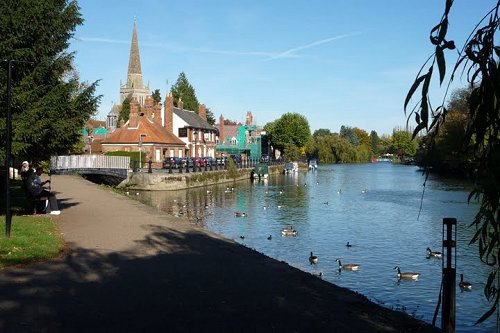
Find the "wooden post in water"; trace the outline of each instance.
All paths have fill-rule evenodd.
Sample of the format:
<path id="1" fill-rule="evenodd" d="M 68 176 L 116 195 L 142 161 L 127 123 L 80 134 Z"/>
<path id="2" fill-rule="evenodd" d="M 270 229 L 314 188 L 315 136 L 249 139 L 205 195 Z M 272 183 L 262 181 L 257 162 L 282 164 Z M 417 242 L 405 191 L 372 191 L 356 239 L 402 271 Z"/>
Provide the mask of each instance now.
<path id="1" fill-rule="evenodd" d="M 443 258 L 442 262 L 443 278 L 442 313 L 442 331 L 448 333 L 455 333 L 455 309 L 456 275 L 456 248 L 457 220 L 454 218 L 443 218 Z"/>

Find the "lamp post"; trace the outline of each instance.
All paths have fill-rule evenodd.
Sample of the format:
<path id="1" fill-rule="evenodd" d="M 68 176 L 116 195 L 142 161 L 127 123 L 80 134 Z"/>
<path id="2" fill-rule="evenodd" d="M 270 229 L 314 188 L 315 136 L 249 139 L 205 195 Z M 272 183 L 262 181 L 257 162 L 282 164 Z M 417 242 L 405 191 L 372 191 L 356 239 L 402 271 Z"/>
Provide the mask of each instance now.
<path id="1" fill-rule="evenodd" d="M 194 131 L 193 137 L 194 135 L 195 149 L 195 153 L 194 155 L 196 161 L 197 155 L 197 135 L 198 135 L 197 131 Z"/>
<path id="2" fill-rule="evenodd" d="M 89 136 L 88 139 L 89 151 L 89 155 L 93 154 L 92 153 L 92 148 L 93 138 L 94 140 L 93 136 Z"/>
<path id="3" fill-rule="evenodd" d="M 146 134 L 140 134 L 139 139 L 138 145 L 139 147 L 139 169 L 141 172 L 142 168 L 142 138 L 146 136 Z"/>
<path id="4" fill-rule="evenodd" d="M 5 234 L 7 238 L 10 238 L 11 225 L 12 221 L 11 203 L 10 182 L 10 169 L 12 162 L 12 137 L 12 119 L 11 108 L 12 82 L 12 69 L 14 64 L 19 63 L 33 64 L 33 62 L 19 60 L 7 59 L 0 59 L 0 62 L 7 62 L 7 97 L 6 118 L 6 122 L 5 163 L 6 174 L 5 185 L 5 202 L 6 206 L 5 221 Z"/>

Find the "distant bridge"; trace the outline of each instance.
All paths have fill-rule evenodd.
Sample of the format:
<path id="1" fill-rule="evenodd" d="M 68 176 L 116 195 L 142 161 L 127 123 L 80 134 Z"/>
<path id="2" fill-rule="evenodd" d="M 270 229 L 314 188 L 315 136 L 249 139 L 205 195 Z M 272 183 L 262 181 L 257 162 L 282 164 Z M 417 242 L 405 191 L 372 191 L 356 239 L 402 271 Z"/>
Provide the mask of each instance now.
<path id="1" fill-rule="evenodd" d="M 78 174 L 101 175 L 115 177 L 122 179 L 126 179 L 129 171 L 130 171 L 130 157 L 126 156 L 86 155 L 70 155 L 66 156 L 55 156 L 51 157 L 51 163 L 50 170 L 52 174 Z"/>

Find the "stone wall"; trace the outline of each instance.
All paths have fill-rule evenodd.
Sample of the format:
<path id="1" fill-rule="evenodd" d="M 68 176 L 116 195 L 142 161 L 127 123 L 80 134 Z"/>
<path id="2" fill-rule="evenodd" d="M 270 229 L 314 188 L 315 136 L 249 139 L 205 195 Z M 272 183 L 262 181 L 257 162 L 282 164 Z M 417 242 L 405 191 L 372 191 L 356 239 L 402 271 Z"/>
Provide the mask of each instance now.
<path id="1" fill-rule="evenodd" d="M 179 173 L 156 172 L 150 173 L 143 169 L 143 172 L 129 173 L 128 177 L 121 183 L 117 186 L 118 188 L 136 190 L 177 190 L 198 187 L 206 186 L 237 181 L 242 180 L 249 179 L 251 174 L 252 169 L 238 169 L 236 177 L 230 177 L 227 170 L 206 172 L 186 173 L 179 174 Z M 282 166 L 272 166 L 268 169 L 270 173 L 278 173 L 282 171 Z"/>

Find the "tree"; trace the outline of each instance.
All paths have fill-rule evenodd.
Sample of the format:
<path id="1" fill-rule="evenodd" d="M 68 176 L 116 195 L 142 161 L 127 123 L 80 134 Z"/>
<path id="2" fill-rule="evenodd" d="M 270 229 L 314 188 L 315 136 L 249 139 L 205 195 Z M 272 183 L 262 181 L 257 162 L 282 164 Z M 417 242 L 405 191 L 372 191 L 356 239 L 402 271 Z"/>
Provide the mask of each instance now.
<path id="1" fill-rule="evenodd" d="M 370 144 L 373 155 L 378 156 L 380 153 L 381 152 L 380 147 L 380 139 L 376 131 L 372 130 L 370 133 Z"/>
<path id="2" fill-rule="evenodd" d="M 468 176 L 474 165 L 474 157 L 471 153 L 471 147 L 463 147 L 463 141 L 467 126 L 467 111 L 471 90 L 467 88 L 464 88 L 453 91 L 447 106 L 448 110 L 446 117 L 446 121 L 441 125 L 439 132 L 434 136 L 432 132 L 430 135 L 434 141 L 432 145 L 433 150 L 425 154 L 425 148 L 430 144 L 430 138 L 426 137 L 422 140 L 421 152 L 419 152 L 419 158 L 423 160 L 420 164 L 431 166 L 435 170 L 439 172 Z"/>
<path id="3" fill-rule="evenodd" d="M 311 135 L 308 121 L 304 116 L 296 113 L 286 113 L 277 120 L 271 123 L 266 124 L 265 129 L 271 139 L 273 146 L 279 149 L 283 150 L 287 144 L 291 143 L 297 147 L 303 147 L 309 139 Z"/>
<path id="4" fill-rule="evenodd" d="M 174 106 L 178 107 L 178 103 L 179 97 L 183 103 L 183 109 L 188 110 L 198 113 L 199 103 L 194 89 L 188 80 L 185 73 L 181 72 L 175 84 L 172 86 L 170 91 L 174 99 Z"/>
<path id="5" fill-rule="evenodd" d="M 330 135 L 331 133 L 329 129 L 320 129 L 316 130 L 313 134 L 313 137 L 317 138 L 318 137 Z"/>
<path id="6" fill-rule="evenodd" d="M 152 97 L 155 103 L 155 104 L 159 104 L 161 101 L 161 94 L 159 89 L 155 89 L 153 93 L 152 92 Z"/>
<path id="7" fill-rule="evenodd" d="M 0 53 L 4 59 L 12 59 L 29 63 L 16 62 L 12 67 L 12 98 L 11 103 L 12 125 L 12 155 L 34 161 L 47 160 L 51 155 L 68 154 L 81 138 L 80 130 L 96 111 L 101 96 L 95 96 L 96 82 L 90 84 L 79 82 L 79 78 L 73 67 L 73 54 L 68 52 L 69 42 L 77 26 L 83 23 L 76 1 L 40 1 L 18 0 L 15 5 L 8 1 L 0 2 Z M 7 62 L 2 62 L 0 68 L 0 142 L 6 142 L 6 116 Z M 0 152 L 1 158 L 5 159 L 5 151 L 2 145 Z"/>
<path id="8" fill-rule="evenodd" d="M 350 127 L 342 125 L 340 129 L 340 136 L 348 141 L 354 146 L 358 146 L 359 144 L 359 139 L 357 136 L 355 131 Z"/>
<path id="9" fill-rule="evenodd" d="M 412 138 L 412 134 L 407 131 L 394 131 L 392 138 L 392 148 L 391 146 L 392 151 L 397 153 L 400 156 L 414 156 L 418 147 L 418 143 Z"/>
<path id="10" fill-rule="evenodd" d="M 122 120 L 125 122 L 127 122 L 129 118 L 130 114 L 130 104 L 132 100 L 132 95 L 130 94 L 124 99 L 122 103 L 121 108 L 118 119 L 118 123 Z"/>
<path id="11" fill-rule="evenodd" d="M 482 322 L 495 312 L 499 303 L 500 293 L 500 199 L 500 104 L 498 100 L 500 68 L 498 60 L 499 54 L 498 38 L 495 34 L 500 27 L 500 1 L 494 6 L 475 27 L 458 53 L 458 57 L 446 85 L 448 88 L 457 73 L 464 73 L 471 88 L 471 93 L 467 109 L 467 125 L 462 142 L 464 147 L 471 146 L 477 161 L 476 185 L 469 196 L 469 200 L 476 199 L 482 203 L 471 225 L 477 230 L 469 243 L 479 243 L 479 259 L 491 267 L 484 289 L 485 297 L 494 304 L 477 322 Z M 446 62 L 445 51 L 456 49 L 454 41 L 448 39 L 449 14 L 453 5 L 453 0 L 446 0 L 445 9 L 440 22 L 430 31 L 430 39 L 435 48 L 434 53 L 421 68 L 405 99 L 404 107 L 409 119 L 414 116 L 417 126 L 414 131 L 413 136 L 426 129 L 430 134 L 427 149 L 431 152 L 442 126 L 447 120 L 448 108 L 442 103 L 434 110 L 429 99 L 429 91 L 434 71 L 437 67 L 440 85 L 446 82 Z M 408 106 L 412 97 L 419 88 L 420 93 L 418 103 L 408 113 Z"/>
<path id="12" fill-rule="evenodd" d="M 215 117 L 213 113 L 210 109 L 210 108 L 207 107 L 206 109 L 207 121 L 210 125 L 214 125 L 216 121 Z"/>

